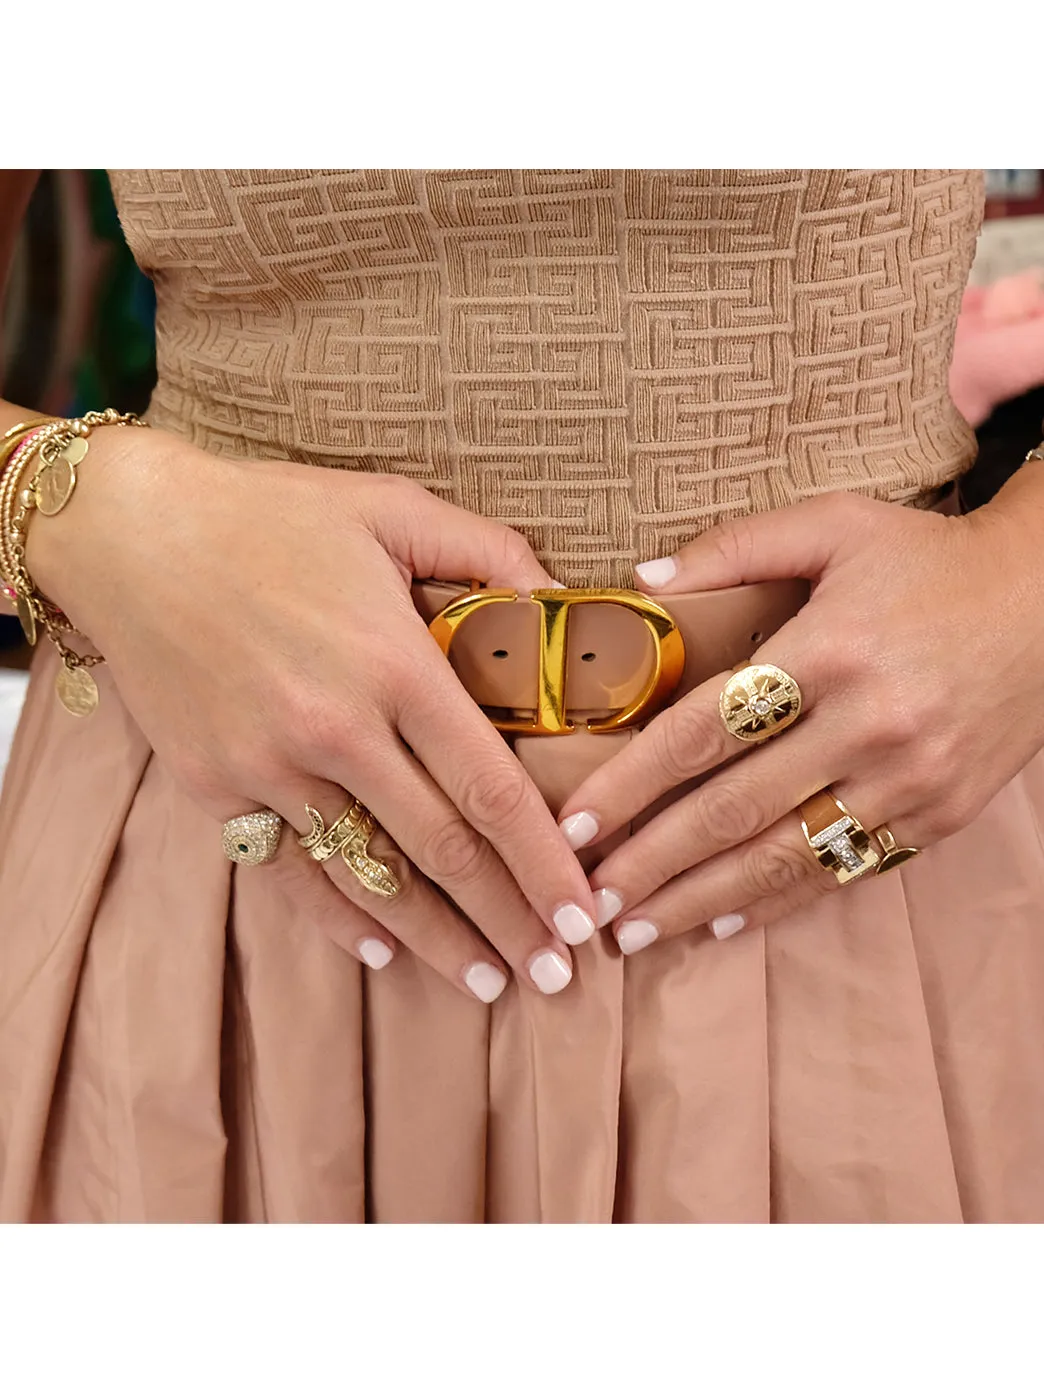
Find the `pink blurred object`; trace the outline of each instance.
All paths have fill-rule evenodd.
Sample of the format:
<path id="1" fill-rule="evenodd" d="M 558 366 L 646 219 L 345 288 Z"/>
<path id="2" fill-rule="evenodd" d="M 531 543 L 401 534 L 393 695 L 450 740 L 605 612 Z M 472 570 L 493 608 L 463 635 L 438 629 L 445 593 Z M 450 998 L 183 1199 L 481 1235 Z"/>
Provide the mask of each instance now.
<path id="1" fill-rule="evenodd" d="M 988 287 L 973 287 L 965 291 L 957 327 L 949 379 L 951 397 L 971 426 L 980 425 L 997 405 L 1044 384 L 1044 270 L 1035 268 L 1001 279 Z"/>

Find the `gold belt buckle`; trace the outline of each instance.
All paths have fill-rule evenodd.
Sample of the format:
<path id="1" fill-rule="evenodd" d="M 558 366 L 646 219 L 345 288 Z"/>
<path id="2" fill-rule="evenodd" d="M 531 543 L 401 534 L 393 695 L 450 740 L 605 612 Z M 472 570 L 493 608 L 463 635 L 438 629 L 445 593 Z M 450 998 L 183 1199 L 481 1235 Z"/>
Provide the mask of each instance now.
<path id="1" fill-rule="evenodd" d="M 654 642 L 654 665 L 645 686 L 630 704 L 601 719 L 588 721 L 585 728 L 594 734 L 622 730 L 650 717 L 669 699 L 681 678 L 685 661 L 684 639 L 674 619 L 661 605 L 634 590 L 589 588 L 534 590 L 529 597 L 540 609 L 537 705 L 534 720 L 490 716 L 494 725 L 501 731 L 534 735 L 572 734 L 578 726 L 568 717 L 566 702 L 566 661 L 569 619 L 573 606 L 580 604 L 609 604 L 628 609 L 640 616 Z M 447 657 L 456 632 L 477 610 L 489 604 L 517 602 L 518 592 L 510 589 L 474 590 L 453 600 L 429 623 L 429 630 Z"/>

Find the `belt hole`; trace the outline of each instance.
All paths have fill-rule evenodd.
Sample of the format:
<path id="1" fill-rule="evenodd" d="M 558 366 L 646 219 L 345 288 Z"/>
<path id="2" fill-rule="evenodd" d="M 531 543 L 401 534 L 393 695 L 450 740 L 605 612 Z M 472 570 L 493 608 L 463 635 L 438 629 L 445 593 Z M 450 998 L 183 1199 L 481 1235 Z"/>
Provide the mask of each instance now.
<path id="1" fill-rule="evenodd" d="M 751 636 L 750 642 L 756 645 L 760 643 L 763 639 L 764 634 L 760 631 L 756 631 Z"/>
<path id="2" fill-rule="evenodd" d="M 506 659 L 509 655 L 506 649 L 496 649 L 492 654 L 494 658 L 501 659 Z"/>
<path id="3" fill-rule="evenodd" d="M 590 662 L 595 660 L 596 654 L 593 652 L 586 652 L 581 655 L 581 660 L 585 662 Z"/>

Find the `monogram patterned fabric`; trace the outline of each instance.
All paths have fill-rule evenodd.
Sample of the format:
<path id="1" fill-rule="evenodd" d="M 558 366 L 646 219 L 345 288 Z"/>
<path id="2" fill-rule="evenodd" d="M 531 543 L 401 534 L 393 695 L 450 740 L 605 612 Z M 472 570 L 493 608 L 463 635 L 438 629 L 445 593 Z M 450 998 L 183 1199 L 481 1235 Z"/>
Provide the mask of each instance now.
<path id="1" fill-rule="evenodd" d="M 494 516 L 524 531 L 556 577 L 570 584 L 629 583 L 633 562 L 663 553 L 715 521 L 839 487 L 895 500 L 912 500 L 962 471 L 973 456 L 973 437 L 948 400 L 947 375 L 954 326 L 981 212 L 980 175 L 965 171 L 465 170 L 242 171 L 121 171 L 111 175 L 127 239 L 158 287 L 159 380 L 149 418 L 214 452 L 403 473 L 465 508 Z"/>

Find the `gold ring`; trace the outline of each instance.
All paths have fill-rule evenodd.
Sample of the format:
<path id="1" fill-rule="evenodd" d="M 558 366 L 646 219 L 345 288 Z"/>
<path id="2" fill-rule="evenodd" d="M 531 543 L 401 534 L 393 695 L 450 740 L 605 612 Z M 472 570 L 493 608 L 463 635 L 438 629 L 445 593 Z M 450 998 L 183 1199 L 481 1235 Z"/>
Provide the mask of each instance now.
<path id="1" fill-rule="evenodd" d="M 846 884 L 878 866 L 880 858 L 871 843 L 867 831 L 859 821 L 828 789 L 824 789 L 800 804 L 799 812 L 806 841 L 821 866 L 832 872 L 840 885 Z"/>
<path id="2" fill-rule="evenodd" d="M 299 837 L 299 843 L 314 860 L 323 863 L 339 851 L 346 866 L 366 889 L 383 897 L 392 898 L 401 890 L 401 883 L 394 871 L 383 860 L 368 854 L 368 843 L 378 824 L 370 812 L 358 799 L 352 798 L 344 811 L 328 829 L 320 813 L 309 805 L 305 807 L 313 828 L 308 835 Z"/>
<path id="3" fill-rule="evenodd" d="M 886 825 L 882 825 L 875 830 L 873 834 L 877 839 L 884 853 L 877 868 L 877 874 L 881 874 L 896 868 L 922 853 L 918 848 L 898 846 L 893 835 Z"/>
<path id="4" fill-rule="evenodd" d="M 224 822 L 222 833 L 222 847 L 227 858 L 240 865 L 251 866 L 268 863 L 275 857 L 284 823 L 282 817 L 270 810 L 261 810 L 236 817 Z"/>
<path id="5" fill-rule="evenodd" d="M 796 680 L 780 668 L 770 664 L 754 664 L 741 667 L 726 681 L 719 700 L 720 715 L 729 733 L 744 742 L 757 743 L 771 738 L 795 722 L 800 714 L 802 703 L 801 691 Z"/>

